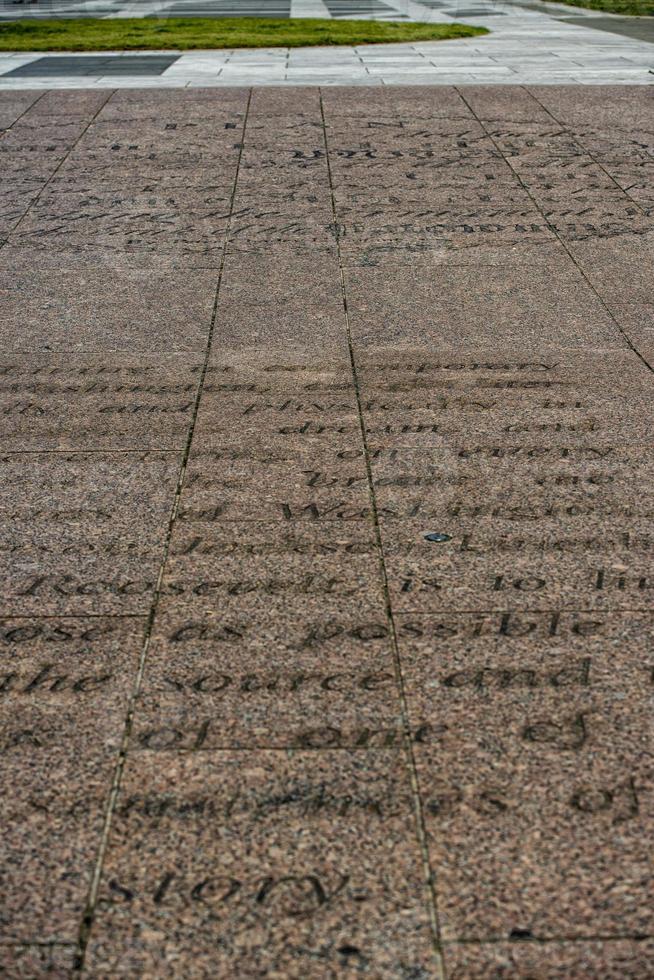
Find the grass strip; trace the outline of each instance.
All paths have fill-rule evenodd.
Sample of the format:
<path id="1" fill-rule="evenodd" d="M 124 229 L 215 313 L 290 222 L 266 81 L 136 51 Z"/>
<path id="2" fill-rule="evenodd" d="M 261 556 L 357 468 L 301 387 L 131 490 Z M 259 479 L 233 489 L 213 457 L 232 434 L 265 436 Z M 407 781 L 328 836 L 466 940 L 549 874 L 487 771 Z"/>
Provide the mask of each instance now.
<path id="1" fill-rule="evenodd" d="M 185 50 L 203 49 L 292 47 L 371 44 L 443 40 L 470 37 L 488 33 L 486 29 L 460 24 L 392 23 L 357 20 L 232 18 L 224 19 L 171 17 L 152 19 L 125 18 L 105 19 L 19 20 L 0 24 L 0 51 L 97 51 L 163 49 Z"/>
<path id="2" fill-rule="evenodd" d="M 580 7 L 608 13 L 632 16 L 654 16 L 654 0 L 559 0 L 557 1 L 573 7 Z"/>

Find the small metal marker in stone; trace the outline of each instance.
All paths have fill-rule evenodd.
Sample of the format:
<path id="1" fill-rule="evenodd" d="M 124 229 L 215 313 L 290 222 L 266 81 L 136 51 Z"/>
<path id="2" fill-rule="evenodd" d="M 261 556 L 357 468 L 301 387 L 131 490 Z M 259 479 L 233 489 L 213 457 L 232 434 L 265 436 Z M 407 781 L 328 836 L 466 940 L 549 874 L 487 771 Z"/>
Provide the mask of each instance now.
<path id="1" fill-rule="evenodd" d="M 432 542 L 438 542 L 436 543 L 445 542 L 451 540 L 451 535 L 445 533 L 437 532 L 430 532 L 424 536 L 425 540 Z"/>

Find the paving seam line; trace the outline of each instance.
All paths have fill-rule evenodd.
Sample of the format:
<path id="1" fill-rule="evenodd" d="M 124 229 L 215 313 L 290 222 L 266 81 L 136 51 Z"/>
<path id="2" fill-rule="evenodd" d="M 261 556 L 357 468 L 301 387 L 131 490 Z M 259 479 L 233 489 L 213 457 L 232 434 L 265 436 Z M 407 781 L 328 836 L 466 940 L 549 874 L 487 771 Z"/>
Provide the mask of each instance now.
<path id="1" fill-rule="evenodd" d="M 46 89 L 40 93 L 28 107 L 24 109 L 22 113 L 15 119 L 12 122 L 4 131 L 0 129 L 0 138 L 6 132 L 10 132 L 14 125 L 18 122 L 35 106 L 42 100 L 49 90 Z"/>
<path id="2" fill-rule="evenodd" d="M 645 942 L 654 938 L 651 934 L 647 933 L 628 933 L 577 935 L 558 935 L 542 937 L 533 936 L 521 938 L 517 940 L 507 940 L 507 936 L 496 936 L 473 938 L 462 937 L 444 941 L 444 945 L 448 946 L 467 945 L 480 946 L 505 945 L 510 942 L 515 946 L 520 947 L 524 945 L 543 946 L 554 943 L 570 944 L 600 942 L 604 943 L 629 941 L 636 942 Z"/>
<path id="3" fill-rule="evenodd" d="M 468 107 L 476 120 L 492 143 L 511 172 L 515 176 L 546 223 L 566 252 L 576 268 L 616 327 L 619 333 L 632 351 L 650 372 L 654 373 L 654 368 L 634 344 L 597 290 L 593 283 L 568 246 L 567 242 L 550 222 L 541 206 L 532 194 L 520 175 L 511 166 L 507 158 L 484 122 L 479 117 L 463 94 L 465 90 L 460 86 L 453 86 Z M 527 86 L 520 87 L 531 96 Z M 553 120 L 560 124 L 552 115 Z M 566 130 L 570 128 L 566 126 Z"/>
<path id="4" fill-rule="evenodd" d="M 63 165 L 67 160 L 80 141 L 86 134 L 91 125 L 95 122 L 96 118 L 114 94 L 114 90 L 109 90 L 108 94 L 77 138 L 69 148 L 55 169 L 48 178 L 34 198 L 31 200 L 26 209 L 18 220 L 7 233 L 4 240 L 0 242 L 0 252 L 8 242 L 10 236 L 15 233 L 34 205 L 39 201 L 41 197 Z M 36 105 L 45 95 L 50 94 L 53 90 L 46 89 L 41 97 L 31 104 Z"/>
<path id="5" fill-rule="evenodd" d="M 606 169 L 605 165 L 594 156 L 588 149 L 575 133 L 575 140 L 584 150 L 590 158 L 615 186 L 621 193 L 628 197 L 644 216 L 648 217 L 646 208 L 618 183 L 615 177 Z M 540 99 L 529 90 L 531 86 L 522 86 L 528 95 L 536 101 L 549 116 L 560 126 L 567 129 L 566 124 L 562 122 L 542 103 Z"/>
<path id="6" fill-rule="evenodd" d="M 144 638 L 132 692 L 129 699 L 124 729 L 115 767 L 96 861 L 91 879 L 84 913 L 81 919 L 74 972 L 79 973 L 84 970 L 84 962 L 94 920 L 105 856 L 107 852 L 113 814 L 116 806 L 127 757 L 132 727 L 145 669 L 155 619 L 161 594 L 163 579 L 169 555 L 172 534 L 180 503 L 195 428 L 211 353 L 220 293 L 231 226 L 231 221 L 244 145 L 246 128 L 252 96 L 251 87 L 248 92 L 231 195 L 228 221 L 224 237 L 213 307 L 210 322 L 202 371 L 198 383 L 192 416 L 182 458 L 164 544 L 163 551 L 151 606 L 147 616 Z"/>
<path id="7" fill-rule="evenodd" d="M 411 783 L 417 837 L 422 859 L 424 883 L 428 898 L 427 907 L 431 922 L 436 968 L 434 980 L 446 980 L 440 935 L 434 872 L 431 867 L 427 843 L 426 828 L 410 731 L 411 731 L 396 630 L 393 616 L 373 479 L 357 366 L 352 342 L 343 264 L 338 233 L 338 221 L 331 168 L 322 90 L 319 90 L 320 106 L 333 221 L 335 229 L 345 326 L 367 476 L 369 494 L 379 561 L 382 588 L 394 662 L 394 668 L 402 718 L 403 739 Z"/>

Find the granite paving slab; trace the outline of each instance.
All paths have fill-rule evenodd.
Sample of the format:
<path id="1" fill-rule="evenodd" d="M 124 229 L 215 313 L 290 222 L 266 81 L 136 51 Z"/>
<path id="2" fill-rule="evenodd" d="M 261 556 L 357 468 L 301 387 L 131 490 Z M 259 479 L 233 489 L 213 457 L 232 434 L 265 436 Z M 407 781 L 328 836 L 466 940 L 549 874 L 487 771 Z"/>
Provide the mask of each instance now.
<path id="1" fill-rule="evenodd" d="M 157 351 L 204 351 L 211 323 L 216 290 L 215 275 L 187 270 L 183 273 L 162 273 L 88 269 L 84 272 L 61 269 L 18 274 L 11 269 L 0 271 L 0 294 L 3 298 L 0 314 L 0 334 L 5 352 L 49 351 L 56 353 L 115 351 L 153 353 Z"/>
<path id="2" fill-rule="evenodd" d="M 96 171 L 100 174 L 110 171 L 164 171 L 168 169 L 227 169 L 235 164 L 238 154 L 238 129 L 229 132 L 221 138 L 200 137 L 197 133 L 185 133 L 180 124 L 161 124 L 147 128 L 142 121 L 133 131 L 123 129 L 121 125 L 100 123 L 87 129 L 67 163 L 66 170 L 87 169 Z"/>
<path id="3" fill-rule="evenodd" d="M 437 614 L 450 607 L 461 611 L 481 609 L 516 610 L 541 608 L 556 604 L 569 611 L 577 604 L 592 610 L 646 610 L 651 607 L 651 591 L 654 586 L 653 568 L 649 554 L 623 555 L 621 551 L 577 556 L 564 551 L 560 554 L 519 552 L 517 556 L 503 552 L 497 554 L 458 553 L 450 557 L 445 555 L 437 562 L 431 556 L 412 554 L 407 559 L 395 552 L 392 531 L 385 534 L 390 541 L 387 558 L 390 603 L 396 611 Z"/>
<path id="4" fill-rule="evenodd" d="M 2 107 L 0 111 L 0 129 L 6 129 L 10 127 L 18 120 L 25 115 L 33 104 L 43 97 L 42 93 L 35 91 L 31 92 L 14 93 L 12 96 L 6 96 L 2 101 Z"/>
<path id="5" fill-rule="evenodd" d="M 171 513 L 181 461 L 181 453 L 22 453 L 3 455 L 0 488 L 0 549 L 5 573 L 0 590 L 0 607 L 4 614 L 38 615 L 98 613 L 147 613 L 164 546 L 168 518 Z"/>
<path id="6" fill-rule="evenodd" d="M 376 344 L 401 348 L 409 342 L 415 349 L 451 346 L 453 352 L 474 343 L 511 348 L 520 345 L 525 354 L 545 350 L 550 346 L 586 347 L 625 346 L 602 302 L 570 259 L 511 268 L 510 279 L 507 283 L 507 265 L 490 268 L 472 265 L 434 268 L 420 254 L 412 260 L 410 269 L 398 268 L 394 275 L 387 268 L 347 270 L 346 283 L 354 341 L 365 350 Z M 484 308 L 483 323 L 475 315 L 481 301 Z"/>
<path id="7" fill-rule="evenodd" d="M 37 180 L 47 181 L 59 167 L 71 149 L 78 132 L 77 127 L 69 127 L 69 135 L 54 131 L 50 140 L 35 138 L 29 140 L 29 135 L 34 131 L 30 128 L 27 133 L 17 133 L 10 130 L 5 133 L 0 141 L 0 157 L 4 175 L 13 175 L 13 179 L 27 178 Z"/>
<path id="8" fill-rule="evenodd" d="M 197 187 L 203 194 L 215 198 L 229 200 L 233 185 L 233 174 L 227 167 L 209 171 L 179 167 L 160 171 L 143 168 L 143 172 L 136 173 L 132 170 L 121 172 L 112 168 L 100 169 L 96 167 L 85 168 L 73 165 L 58 169 L 48 182 L 50 190 L 93 196 L 106 191 L 122 194 L 155 195 L 170 191 L 177 192 Z M 65 199 L 61 198 L 61 203 L 65 204 Z"/>
<path id="9" fill-rule="evenodd" d="M 570 247 L 573 255 L 597 291 L 610 306 L 652 303 L 652 292 L 648 287 L 654 262 L 654 234 L 645 234 L 634 237 L 622 242 L 619 250 L 611 249 L 609 241 L 603 240 L 581 241 L 572 243 Z"/>
<path id="10" fill-rule="evenodd" d="M 589 395 L 609 385 L 612 390 L 618 390 L 624 385 L 636 392 L 647 391 L 650 381 L 650 369 L 635 349 L 575 348 L 563 343 L 559 346 L 530 353 L 521 346 L 497 345 L 481 339 L 478 344 L 461 346 L 455 350 L 446 345 L 433 346 L 429 349 L 391 346 L 362 350 L 357 359 L 357 371 L 360 389 L 364 397 L 393 399 L 394 393 L 403 392 L 421 397 L 422 393 L 454 391 L 469 396 L 476 390 L 478 394 L 493 397 L 498 391 L 551 394 L 554 399 L 564 400 L 572 387 Z"/>
<path id="11" fill-rule="evenodd" d="M 605 404 L 607 415 L 567 403 L 560 407 L 554 405 L 508 408 L 502 413 L 482 401 L 459 408 L 455 407 L 447 414 L 447 398 L 443 412 L 416 409 L 400 413 L 392 417 L 380 412 L 367 416 L 366 433 L 371 450 L 386 448 L 433 449 L 458 445 L 474 425 L 478 444 L 498 447 L 537 445 L 545 436 L 552 446 L 569 448 L 583 446 L 610 447 L 628 440 L 637 446 L 649 440 L 651 431 L 651 421 L 646 409 L 647 401 L 625 406 L 618 398 Z M 293 435 L 304 435 L 308 441 L 322 439 L 336 432 L 342 437 L 348 433 L 348 419 L 340 418 L 323 425 L 308 417 L 300 427 L 282 427 L 274 431 L 274 438 L 281 443 L 291 429 Z"/>
<path id="12" fill-rule="evenodd" d="M 45 184 L 45 178 L 31 180 L 19 181 L 7 180 L 7 174 L 3 181 L 0 177 L 0 240 L 4 240 L 20 220 Z"/>
<path id="13" fill-rule="evenodd" d="M 218 604 L 226 609 L 233 603 L 243 608 L 273 606 L 276 598 L 290 602 L 297 598 L 301 601 L 306 597 L 324 596 L 353 598 L 364 602 L 367 596 L 378 597 L 380 592 L 379 569 L 365 557 L 350 556 L 345 570 L 341 562 L 330 556 L 287 556 L 280 574 L 277 556 L 266 556 L 246 558 L 226 557 L 221 561 L 221 575 L 214 575 L 215 561 L 209 556 L 192 554 L 184 561 L 172 559 L 168 575 L 163 581 L 162 590 L 170 605 L 184 607 L 191 605 L 201 608 L 204 602 L 210 609 Z"/>
<path id="14" fill-rule="evenodd" d="M 37 938 L 33 943 L 13 944 L 6 944 L 0 945 L 0 964 L 4 970 L 19 978 L 28 978 L 40 975 L 69 976 L 72 972 L 76 953 L 74 944 L 40 944 Z"/>
<path id="15" fill-rule="evenodd" d="M 222 114 L 211 120 L 199 118 L 192 111 L 184 118 L 174 114 L 169 117 L 166 104 L 150 118 L 114 118 L 106 112 L 111 103 L 107 103 L 104 109 L 93 116 L 76 146 L 76 156 L 93 158 L 109 151 L 114 154 L 119 165 L 131 160 L 138 168 L 143 153 L 147 151 L 164 166 L 163 158 L 167 154 L 173 155 L 194 152 L 199 153 L 206 162 L 232 155 L 238 150 L 239 137 L 244 120 L 244 113 L 231 111 L 224 106 Z M 32 117 L 28 112 L 21 124 L 25 125 Z"/>
<path id="16" fill-rule="evenodd" d="M 518 697 L 526 705 L 536 702 L 540 696 L 557 691 L 571 697 L 618 692 L 624 684 L 635 690 L 647 680 L 652 643 L 651 634 L 652 619 L 649 613 L 566 612 L 557 606 L 549 611 L 459 614 L 447 611 L 440 615 L 428 616 L 404 614 L 397 617 L 398 638 L 410 718 L 435 721 L 450 705 L 485 711 L 491 704 L 502 704 L 505 698 Z"/>
<path id="17" fill-rule="evenodd" d="M 89 90 L 67 91 L 52 91 L 28 93 L 39 95 L 30 106 L 22 120 L 31 124 L 36 124 L 37 120 L 55 120 L 60 117 L 74 121 L 81 117 L 89 122 L 103 109 L 109 98 L 106 92 Z M 17 92 L 12 94 L 12 98 L 19 97 Z"/>
<path id="18" fill-rule="evenodd" d="M 4 421 L 0 437 L 5 451 L 117 449 L 152 449 L 175 450 L 184 448 L 192 418 L 202 363 L 197 354 L 156 356 L 105 352 L 99 354 L 17 354 L 0 365 L 6 386 L 1 398 L 0 414 Z"/>
<path id="19" fill-rule="evenodd" d="M 224 238 L 208 227 L 208 238 L 203 238 L 203 233 L 196 234 L 197 227 L 184 219 L 183 212 L 175 212 L 174 207 L 169 214 L 173 225 L 172 229 L 165 229 L 169 217 L 142 218 L 117 214 L 111 222 L 110 234 L 101 240 L 96 240 L 91 230 L 84 237 L 84 241 L 68 240 L 62 231 L 48 230 L 58 239 L 56 247 L 51 247 L 37 235 L 25 235 L 31 239 L 23 243 L 7 239 L 2 247 L 2 262 L 6 269 L 8 262 L 17 271 L 32 273 L 37 264 L 39 269 L 79 270 L 82 275 L 87 271 L 105 269 L 118 272 L 140 270 L 209 270 L 215 272 L 219 269 L 224 249 Z M 170 231 L 169 247 L 158 246 L 156 239 Z M 139 233 L 134 240 L 130 236 L 130 227 Z M 218 186 L 217 192 L 222 194 L 222 186 Z"/>
<path id="20" fill-rule="evenodd" d="M 412 560 L 432 556 L 430 566 L 434 573 L 431 582 L 444 589 L 448 580 L 453 589 L 461 588 L 463 583 L 450 580 L 449 573 L 460 558 L 461 578 L 473 575 L 473 563 L 514 563 L 518 559 L 526 559 L 541 572 L 544 566 L 552 569 L 562 563 L 565 556 L 573 556 L 576 562 L 595 563 L 596 571 L 592 584 L 594 591 L 613 588 L 623 592 L 629 587 L 627 573 L 648 560 L 652 543 L 649 512 L 634 515 L 627 510 L 601 514 L 590 504 L 507 505 L 488 508 L 471 506 L 468 511 L 465 503 L 458 502 L 449 510 L 438 511 L 416 505 L 404 511 L 399 507 L 381 506 L 378 511 L 384 530 L 385 552 L 390 561 L 401 557 L 412 574 Z M 539 579 L 524 581 L 500 578 L 492 592 L 504 591 L 501 586 L 506 585 L 508 590 L 524 591 L 530 588 L 545 594 L 547 583 Z M 487 592 L 490 605 L 504 600 Z M 486 510 L 499 516 L 491 518 L 477 517 Z M 402 522 L 403 534 L 395 530 L 394 522 Z M 460 511 L 466 513 L 467 517 L 451 516 Z M 406 590 L 413 588 L 413 580 L 408 580 Z M 565 582 L 560 582 L 561 591 L 565 591 Z"/>
<path id="21" fill-rule="evenodd" d="M 261 347 L 247 347 L 247 360 L 243 355 L 243 346 L 230 349 L 221 343 L 210 354 L 202 397 L 209 397 L 223 392 L 249 393 L 254 397 L 274 395 L 285 392 L 297 396 L 318 391 L 334 393 L 351 392 L 353 388 L 352 370 L 347 344 L 344 340 L 339 351 L 330 350 L 327 358 L 318 358 L 311 348 L 304 345 L 299 349 L 297 343 L 292 350 L 280 350 L 271 362 L 271 352 Z M 277 457 L 273 454 L 270 458 L 273 462 Z M 258 461 L 266 462 L 265 458 Z"/>
<path id="22" fill-rule="evenodd" d="M 162 752 L 171 748 L 189 752 L 230 749 L 324 749 L 329 747 L 354 751 L 402 744 L 403 732 L 392 660 L 381 658 L 374 661 L 361 661 L 355 674 L 343 669 L 343 660 L 322 662 L 320 674 L 283 671 L 281 682 L 277 672 L 285 664 L 268 665 L 266 670 L 248 670 L 247 666 L 227 660 L 222 663 L 221 671 L 198 669 L 192 665 L 172 665 L 166 673 L 144 682 L 144 689 L 137 705 L 138 719 L 132 731 L 132 751 Z"/>
<path id="23" fill-rule="evenodd" d="M 611 178 L 634 200 L 642 206 L 651 206 L 653 198 L 654 172 L 654 161 L 644 160 L 639 160 L 609 164 L 609 171 Z"/>
<path id="24" fill-rule="evenodd" d="M 157 260 L 164 257 L 178 258 L 188 263 L 199 262 L 210 268 L 220 266 L 229 216 L 229 195 L 224 192 L 189 195 L 186 191 L 133 194 L 102 190 L 94 194 L 69 192 L 60 197 L 56 191 L 44 193 L 8 238 L 9 244 L 20 249 L 30 249 L 36 258 L 41 251 L 82 252 L 92 263 L 96 252 L 105 252 L 130 265 L 133 257 Z"/>
<path id="25" fill-rule="evenodd" d="M 641 681 L 624 679 L 620 692 L 596 694 L 576 688 L 507 693 L 472 706 L 467 695 L 451 698 L 438 714 L 441 734 L 438 746 L 415 746 L 432 860 L 439 882 L 439 908 L 444 938 L 505 940 L 521 935 L 543 939 L 565 936 L 580 939 L 613 934 L 650 935 L 652 882 L 645 843 L 651 818 L 652 760 L 647 698 L 640 698 Z"/>
<path id="26" fill-rule="evenodd" d="M 528 87 L 527 91 L 537 99 L 549 113 L 563 125 L 576 125 L 601 124 L 614 125 L 620 128 L 630 124 L 638 129 L 642 118 L 642 112 L 650 106 L 651 95 L 649 91 L 628 90 L 622 91 L 603 86 L 591 89 L 564 85 L 553 88 L 537 85 Z"/>
<path id="27" fill-rule="evenodd" d="M 248 99 L 248 90 L 229 89 L 217 103 L 212 90 L 195 89 L 192 93 L 181 89 L 173 93 L 153 90 L 142 90 L 137 93 L 116 89 L 103 105 L 96 117 L 97 122 L 116 125 L 127 124 L 127 133 L 141 122 L 148 126 L 161 124 L 168 125 L 181 125 L 196 124 L 211 127 L 220 133 L 238 133 L 244 122 Z M 63 95 L 67 93 L 49 93 Z"/>
<path id="28" fill-rule="evenodd" d="M 179 521 L 187 535 L 194 530 L 209 533 L 223 521 L 277 521 L 290 522 L 304 513 L 307 520 L 316 520 L 321 513 L 328 519 L 343 520 L 348 509 L 352 520 L 371 521 L 371 512 L 368 479 L 364 459 L 352 461 L 339 459 L 335 454 L 300 454 L 295 458 L 271 460 L 266 464 L 244 458 L 230 459 L 230 452 L 208 451 L 190 456 L 180 502 Z"/>
<path id="29" fill-rule="evenodd" d="M 465 88 L 465 100 L 472 113 L 479 119 L 485 122 L 500 120 L 504 122 L 528 124 L 543 123 L 551 123 L 552 117 L 548 111 L 528 89 L 507 89 L 478 85 L 472 85 Z"/>
<path id="30" fill-rule="evenodd" d="M 486 980 L 489 976 L 496 980 L 506 980 L 519 975 L 530 976 L 537 975 L 545 980 L 553 980 L 572 975 L 584 976 L 599 973 L 607 980 L 621 980 L 625 977 L 636 977 L 647 974 L 653 951 L 651 941 L 644 939 L 620 939 L 610 942 L 593 941 L 575 942 L 530 942 L 528 937 L 520 937 L 509 943 L 483 944 L 447 944 L 445 955 L 449 977 L 453 980 Z"/>
<path id="31" fill-rule="evenodd" d="M 640 515 L 646 518 L 651 514 L 654 503 L 649 487 L 652 477 L 646 448 L 631 448 L 610 451 L 578 452 L 538 454 L 537 450 L 525 459 L 520 453 L 488 458 L 480 454 L 463 457 L 456 451 L 437 451 L 431 454 L 408 450 L 389 457 L 382 456 L 371 464 L 380 523 L 386 523 L 394 513 L 427 517 L 436 521 L 466 516 L 474 520 L 491 517 L 501 522 L 515 520 L 523 530 L 540 514 L 541 520 L 579 517 L 586 530 L 603 518 L 633 519 Z M 480 523 L 479 531 L 488 529 Z"/>
<path id="32" fill-rule="evenodd" d="M 614 406 L 610 396 L 603 396 L 599 384 L 579 385 L 572 380 L 555 390 L 538 386 L 472 388 L 454 385 L 439 395 L 420 389 L 410 392 L 377 392 L 373 386 L 367 388 L 361 407 L 367 422 L 378 423 L 385 416 L 395 421 L 413 413 L 418 417 L 423 416 L 425 421 L 435 420 L 439 413 L 466 416 L 474 413 L 481 417 L 512 413 L 516 423 L 533 412 L 541 412 L 544 420 L 551 417 L 549 413 L 575 411 L 581 415 L 586 412 L 601 417 L 602 411 Z M 647 388 L 640 389 L 633 383 L 627 391 L 617 384 L 614 397 L 622 397 L 623 411 L 646 412 Z M 293 410 L 293 399 L 286 399 L 284 411 Z M 620 415 L 613 415 L 610 425 L 616 425 Z M 307 407 L 298 401 L 298 411 L 304 411 Z M 497 390 L 503 391 L 501 402 L 497 397 Z M 324 398 L 325 407 L 333 408 Z M 483 420 L 479 426 L 482 432 L 485 425 Z M 274 403 L 271 411 L 280 410 Z M 521 431 L 517 424 L 513 431 Z M 636 377 L 641 373 L 637 368 Z"/>
<path id="33" fill-rule="evenodd" d="M 654 364 L 654 312 L 651 304 L 630 303 L 625 305 L 611 304 L 612 314 L 629 340 L 639 351 L 649 364 Z"/>
<path id="34" fill-rule="evenodd" d="M 1 730 L 3 782 L 13 790 L 3 795 L 3 867 L 8 899 L 3 905 L 1 932 L 3 942 L 76 943 L 80 918 L 83 913 L 95 855 L 100 839 L 113 771 L 121 741 L 128 701 L 138 664 L 145 622 L 137 619 L 92 617 L 84 618 L 4 618 L 0 624 L 0 658 L 2 662 Z M 14 972 L 6 961 L 8 976 Z"/>
<path id="35" fill-rule="evenodd" d="M 117 808 L 110 860 L 100 894 L 101 925 L 89 950 L 89 970 L 100 975 L 157 970 L 171 944 L 177 949 L 175 968 L 192 969 L 199 975 L 215 969 L 300 977 L 310 972 L 350 971 L 357 962 L 380 978 L 433 972 L 434 957 L 428 920 L 422 909 L 423 881 L 419 853 L 412 843 L 413 819 L 410 785 L 401 755 L 382 751 L 348 756 L 342 753 L 300 753 L 287 758 L 273 752 L 154 757 L 131 764 Z M 148 858 L 133 860 L 146 847 Z"/>
<path id="36" fill-rule="evenodd" d="M 412 980 L 648 978 L 654 932 L 651 860 L 652 786 L 653 411 L 651 96 L 645 86 L 547 85 L 443 85 L 380 84 L 459 70 L 452 45 L 414 49 L 358 50 L 355 69 L 377 86 L 231 88 L 228 82 L 269 69 L 297 82 L 308 69 L 304 55 L 225 52 L 215 88 L 167 88 L 201 52 L 184 55 L 148 89 L 0 90 L 0 329 L 4 350 L 0 371 L 0 759 L 4 774 L 0 975 L 29 978 L 268 977 Z M 588 71 L 585 35 L 612 70 L 638 43 L 559 21 L 561 72 Z M 494 21 L 538 28 L 548 14 L 495 11 Z M 462 44 L 490 70 L 489 37 Z M 517 39 L 509 56 L 515 81 L 527 80 Z M 322 70 L 335 54 L 316 51 Z"/>
<path id="37" fill-rule="evenodd" d="M 261 303 L 257 305 L 239 305 L 228 302 L 219 305 L 216 316 L 215 331 L 223 350 L 239 352 L 243 359 L 251 352 L 255 358 L 265 344 L 269 356 L 276 356 L 282 361 L 296 350 L 298 334 L 302 334 L 305 339 L 304 350 L 308 352 L 313 347 L 317 356 L 329 350 L 336 361 L 343 359 L 347 353 L 347 346 L 339 325 L 341 311 L 334 300 L 324 307 L 319 303 L 293 310 L 292 305 L 285 304 L 280 312 L 276 312 L 274 321 L 271 320 L 271 309 L 278 309 Z M 214 399 L 205 398 L 202 407 L 202 413 L 220 408 L 220 404 Z M 252 255 L 248 252 L 234 252 L 229 255 Z M 242 411 L 248 411 L 248 404 L 243 404 Z M 270 254 L 270 249 L 266 249 L 266 254 Z"/>

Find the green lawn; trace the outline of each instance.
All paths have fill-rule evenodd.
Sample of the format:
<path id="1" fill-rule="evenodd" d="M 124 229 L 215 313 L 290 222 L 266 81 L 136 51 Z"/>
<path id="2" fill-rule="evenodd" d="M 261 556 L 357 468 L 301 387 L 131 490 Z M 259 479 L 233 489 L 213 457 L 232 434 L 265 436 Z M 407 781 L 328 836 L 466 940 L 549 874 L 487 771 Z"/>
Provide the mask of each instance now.
<path id="1" fill-rule="evenodd" d="M 558 0 L 571 6 L 580 7 L 617 14 L 639 16 L 654 16 L 654 0 Z"/>
<path id="2" fill-rule="evenodd" d="M 0 24 L 0 50 L 22 51 L 90 51 L 144 49 L 197 49 L 287 47 L 422 41 L 469 37 L 487 33 L 485 29 L 460 24 L 390 23 L 366 21 L 343 21 L 323 19 L 283 19 L 237 18 L 224 19 L 182 18 L 144 19 L 109 19 L 24 20 Z"/>

